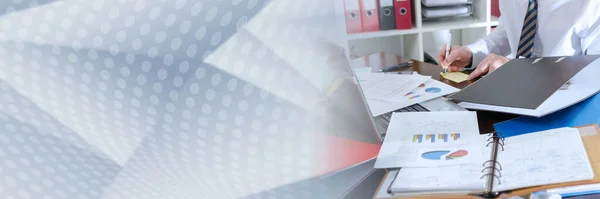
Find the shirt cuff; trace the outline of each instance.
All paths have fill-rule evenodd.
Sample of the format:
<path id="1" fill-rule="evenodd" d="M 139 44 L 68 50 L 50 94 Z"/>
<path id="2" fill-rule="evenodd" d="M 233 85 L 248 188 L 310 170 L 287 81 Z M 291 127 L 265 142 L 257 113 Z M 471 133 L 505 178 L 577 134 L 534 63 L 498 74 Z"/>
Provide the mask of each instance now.
<path id="1" fill-rule="evenodd" d="M 472 53 L 472 64 L 471 62 L 472 68 L 476 68 L 483 59 L 485 59 L 488 55 L 489 54 L 486 45 L 480 43 L 480 41 L 478 41 L 478 42 L 464 46 L 470 49 Z"/>

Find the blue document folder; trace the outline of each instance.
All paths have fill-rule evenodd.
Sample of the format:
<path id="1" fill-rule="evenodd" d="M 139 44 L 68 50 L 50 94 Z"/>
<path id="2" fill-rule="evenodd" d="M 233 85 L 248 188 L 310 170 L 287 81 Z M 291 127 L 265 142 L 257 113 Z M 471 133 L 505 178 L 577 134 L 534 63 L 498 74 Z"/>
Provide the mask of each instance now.
<path id="1" fill-rule="evenodd" d="M 595 94 L 595 95 L 581 102 L 557 112 L 540 118 L 524 116 L 503 122 L 498 123 L 494 125 L 496 131 L 507 137 L 540 131 L 563 127 L 572 127 L 590 124 L 600 124 L 600 94 Z"/>

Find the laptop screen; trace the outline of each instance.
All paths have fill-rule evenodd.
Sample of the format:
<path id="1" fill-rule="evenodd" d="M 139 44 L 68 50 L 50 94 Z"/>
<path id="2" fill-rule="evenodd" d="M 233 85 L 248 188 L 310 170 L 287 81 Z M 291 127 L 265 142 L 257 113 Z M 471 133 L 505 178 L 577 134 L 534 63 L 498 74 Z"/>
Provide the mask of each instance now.
<path id="1" fill-rule="evenodd" d="M 334 54 L 330 56 L 327 62 L 335 77 L 331 84 L 327 89 L 324 94 L 327 99 L 321 103 L 322 111 L 326 113 L 327 123 L 323 125 L 331 135 L 359 142 L 373 144 L 377 144 L 381 143 L 381 139 L 376 127 L 357 79 L 350 65 L 350 58 L 344 49 L 340 48 L 338 51 L 331 50 L 330 52 L 339 52 L 339 54 Z"/>

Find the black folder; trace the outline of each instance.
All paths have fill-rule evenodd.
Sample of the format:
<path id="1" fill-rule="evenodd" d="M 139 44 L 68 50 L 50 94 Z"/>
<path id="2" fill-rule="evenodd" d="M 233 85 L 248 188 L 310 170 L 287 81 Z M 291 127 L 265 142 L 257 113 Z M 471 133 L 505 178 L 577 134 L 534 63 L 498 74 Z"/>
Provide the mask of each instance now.
<path id="1" fill-rule="evenodd" d="M 395 22 L 394 7 L 394 0 L 379 0 L 379 16 L 380 30 L 392 30 L 396 28 Z"/>
<path id="2" fill-rule="evenodd" d="M 600 57 L 599 55 L 581 55 L 579 56 L 555 57 L 532 58 L 514 59 L 508 62 L 493 72 L 478 80 L 475 83 L 448 97 L 454 100 L 482 104 L 509 107 L 531 109 L 535 109 L 580 71 Z"/>

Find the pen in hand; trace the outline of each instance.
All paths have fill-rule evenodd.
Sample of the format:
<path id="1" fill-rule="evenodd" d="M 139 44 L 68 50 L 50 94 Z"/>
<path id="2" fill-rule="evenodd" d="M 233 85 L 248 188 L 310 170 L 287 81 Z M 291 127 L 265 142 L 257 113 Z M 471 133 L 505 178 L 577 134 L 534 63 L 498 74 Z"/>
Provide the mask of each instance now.
<path id="1" fill-rule="evenodd" d="M 446 62 L 445 60 L 448 56 L 450 54 L 451 40 L 451 33 L 449 33 L 448 36 L 447 41 L 445 54 L 444 61 L 442 62 L 444 71 L 442 72 L 446 73 L 447 71 L 448 65 L 451 63 L 444 63 Z"/>

